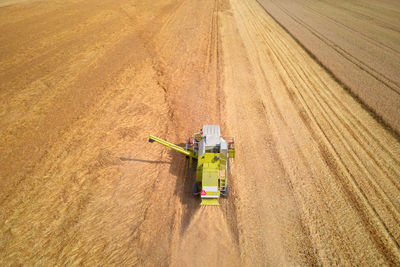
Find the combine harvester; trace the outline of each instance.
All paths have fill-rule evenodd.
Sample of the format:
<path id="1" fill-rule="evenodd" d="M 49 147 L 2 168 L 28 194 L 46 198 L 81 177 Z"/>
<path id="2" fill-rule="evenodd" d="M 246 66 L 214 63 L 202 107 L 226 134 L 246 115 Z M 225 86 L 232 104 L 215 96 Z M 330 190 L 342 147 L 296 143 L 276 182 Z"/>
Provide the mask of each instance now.
<path id="1" fill-rule="evenodd" d="M 235 157 L 234 139 L 230 138 L 226 140 L 220 136 L 220 129 L 219 125 L 204 125 L 200 133 L 195 133 L 193 137 L 187 140 L 185 148 L 178 146 L 151 135 L 149 137 L 149 142 L 157 142 L 184 154 L 189 158 L 189 170 L 196 170 L 196 181 L 193 185 L 193 195 L 196 196 L 200 195 L 202 200 L 200 205 L 219 205 L 219 199 L 221 195 L 227 197 L 229 193 L 228 179 L 229 159 Z"/>

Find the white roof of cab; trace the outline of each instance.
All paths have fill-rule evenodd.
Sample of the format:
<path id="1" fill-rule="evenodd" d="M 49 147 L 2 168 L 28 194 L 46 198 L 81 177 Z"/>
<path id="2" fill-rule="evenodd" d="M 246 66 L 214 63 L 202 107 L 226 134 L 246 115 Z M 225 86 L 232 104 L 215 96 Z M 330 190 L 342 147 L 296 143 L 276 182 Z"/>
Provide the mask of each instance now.
<path id="1" fill-rule="evenodd" d="M 202 127 L 202 131 L 204 136 L 211 135 L 217 135 L 219 138 L 220 134 L 220 126 L 218 125 L 205 125 Z"/>
<path id="2" fill-rule="evenodd" d="M 218 125 L 204 125 L 202 129 L 203 135 L 204 137 L 205 135 L 205 140 L 206 146 L 215 146 L 220 144 L 220 126 Z"/>

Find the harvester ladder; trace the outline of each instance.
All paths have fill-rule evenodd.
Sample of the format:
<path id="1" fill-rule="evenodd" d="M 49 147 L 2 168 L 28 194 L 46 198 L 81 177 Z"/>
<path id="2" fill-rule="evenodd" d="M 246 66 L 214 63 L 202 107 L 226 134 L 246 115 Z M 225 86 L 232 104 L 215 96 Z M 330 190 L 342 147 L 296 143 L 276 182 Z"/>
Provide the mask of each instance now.
<path id="1" fill-rule="evenodd" d="M 227 162 L 226 160 L 221 158 L 220 161 L 219 175 L 220 185 L 220 189 L 221 191 L 225 191 L 227 183 Z"/>

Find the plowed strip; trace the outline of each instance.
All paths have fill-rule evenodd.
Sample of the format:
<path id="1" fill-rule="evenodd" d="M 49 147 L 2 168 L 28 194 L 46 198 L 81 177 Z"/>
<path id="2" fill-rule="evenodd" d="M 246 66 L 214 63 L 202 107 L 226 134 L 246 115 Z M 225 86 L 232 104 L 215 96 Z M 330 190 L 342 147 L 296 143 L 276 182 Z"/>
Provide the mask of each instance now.
<path id="1" fill-rule="evenodd" d="M 253 239 L 255 229 L 252 223 L 244 224 L 241 239 L 242 253 L 246 255 L 249 263 L 268 261 L 273 263 L 311 261 L 326 264 L 365 264 L 376 262 L 399 264 L 400 260 L 399 246 L 400 234 L 398 227 L 400 220 L 400 204 L 398 199 L 400 184 L 399 142 L 388 133 L 283 30 L 264 12 L 263 8 L 253 1 L 231 1 L 234 21 L 226 14 L 223 21 L 237 26 L 223 27 L 224 53 L 224 78 L 230 112 L 228 118 L 241 138 L 241 148 L 255 154 L 252 160 L 240 158 L 235 165 L 241 165 L 236 174 L 238 195 L 245 195 L 247 190 L 257 190 L 257 193 L 239 203 L 239 221 L 252 216 L 251 203 L 256 202 L 259 210 L 269 210 L 268 218 L 275 218 L 276 222 L 273 227 L 277 232 L 264 238 L 275 244 L 273 250 L 277 254 L 282 253 L 279 258 L 268 255 L 261 259 L 249 255 L 261 255 L 261 246 L 249 245 L 247 239 Z M 285 187 L 289 184 L 287 200 L 274 205 L 275 209 L 265 206 L 264 197 L 267 193 L 269 201 L 282 200 L 281 193 L 274 191 L 265 191 L 260 188 Z M 301 241 L 303 245 L 301 251 L 292 236 L 285 229 L 290 228 Z M 274 165 L 279 158 L 282 171 L 266 168 L 265 165 Z M 254 173 L 250 170 L 258 170 L 262 161 L 265 170 Z M 243 113 L 240 108 L 245 102 L 248 113 Z M 275 242 L 275 235 L 286 241 Z M 250 112 L 253 108 L 260 107 L 260 112 Z M 302 224 L 307 230 L 301 232 Z M 265 229 L 270 225 L 258 228 Z M 268 157 L 272 153 L 276 156 Z"/>

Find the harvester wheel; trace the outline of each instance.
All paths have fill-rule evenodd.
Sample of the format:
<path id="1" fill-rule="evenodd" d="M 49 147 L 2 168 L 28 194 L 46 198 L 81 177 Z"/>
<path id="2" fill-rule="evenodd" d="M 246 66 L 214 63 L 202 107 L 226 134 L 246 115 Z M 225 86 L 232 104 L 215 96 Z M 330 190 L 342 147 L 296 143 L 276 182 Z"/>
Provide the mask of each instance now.
<path id="1" fill-rule="evenodd" d="M 229 194 L 229 185 L 227 185 L 225 191 L 221 194 L 226 198 L 228 198 Z"/>
<path id="2" fill-rule="evenodd" d="M 192 167 L 192 171 L 196 172 L 197 168 L 197 164 L 198 160 L 195 158 L 193 158 L 193 162 L 192 165 L 193 163 Z M 196 183 L 198 183 L 197 181 Z"/>
<path id="3" fill-rule="evenodd" d="M 195 182 L 192 187 L 192 196 L 195 197 L 196 197 L 200 195 L 201 188 L 199 183 L 197 182 Z"/>

